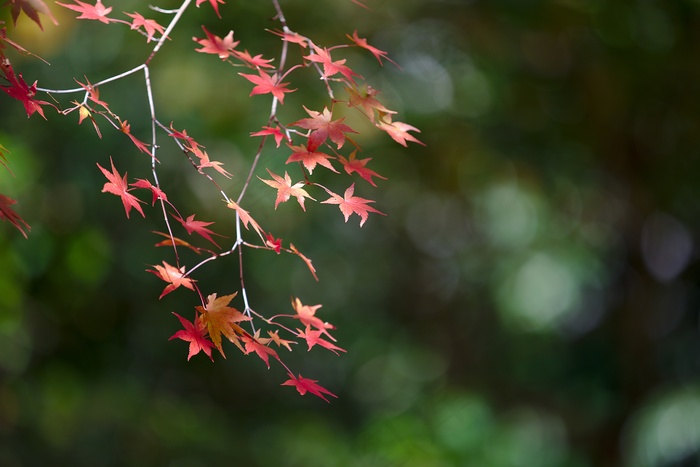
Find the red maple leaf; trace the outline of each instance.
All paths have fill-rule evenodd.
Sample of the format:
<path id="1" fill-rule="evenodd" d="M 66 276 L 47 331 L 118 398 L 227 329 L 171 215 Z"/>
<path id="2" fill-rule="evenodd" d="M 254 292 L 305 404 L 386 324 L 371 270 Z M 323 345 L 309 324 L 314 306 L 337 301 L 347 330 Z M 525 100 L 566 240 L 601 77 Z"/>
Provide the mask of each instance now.
<path id="1" fill-rule="evenodd" d="M 352 36 L 345 35 L 350 39 L 358 46 L 363 48 L 371 52 L 383 67 L 382 59 L 385 59 L 400 68 L 398 64 L 397 64 L 387 56 L 387 52 L 381 50 L 368 44 L 367 39 L 361 38 L 357 35 L 357 30 L 355 30 Z"/>
<path id="2" fill-rule="evenodd" d="M 281 83 L 277 74 L 271 76 L 269 75 L 261 69 L 258 70 L 259 75 L 237 73 L 256 85 L 251 92 L 250 96 L 270 93 L 283 104 L 284 97 L 285 93 L 293 92 L 297 89 L 292 90 L 286 88 L 290 83 Z"/>
<path id="3" fill-rule="evenodd" d="M 129 218 L 131 208 L 135 208 L 144 218 L 145 215 L 139 203 L 144 203 L 129 192 L 127 181 L 127 173 L 125 172 L 123 179 L 114 166 L 111 156 L 110 160 L 112 168 L 112 174 L 98 164 L 97 165 L 109 182 L 104 185 L 102 192 L 108 192 L 121 197 L 125 210 L 127 218 Z"/>
<path id="4" fill-rule="evenodd" d="M 96 4 L 92 5 L 78 0 L 74 0 L 77 5 L 65 4 L 59 2 L 55 2 L 59 5 L 81 13 L 76 19 L 87 19 L 96 20 L 106 24 L 107 24 L 118 20 L 106 17 L 112 11 L 112 7 L 104 7 L 101 0 L 97 0 Z"/>
<path id="5" fill-rule="evenodd" d="M 361 228 L 367 219 L 370 212 L 386 215 L 367 204 L 375 201 L 354 196 L 354 182 L 345 192 L 343 197 L 329 191 L 330 196 L 332 197 L 322 202 L 324 204 L 338 204 L 340 210 L 343 214 L 346 222 L 351 214 L 356 213 L 361 219 L 360 224 Z"/>
<path id="6" fill-rule="evenodd" d="M 275 358 L 279 358 L 275 350 L 267 346 L 262 344 L 259 340 L 259 334 L 260 330 L 257 330 L 254 336 L 246 335 L 248 334 L 242 336 L 242 339 L 245 345 L 245 354 L 250 354 L 248 353 L 254 352 L 263 360 L 268 368 L 270 368 L 269 361 L 269 356 L 273 356 Z"/>
<path id="7" fill-rule="evenodd" d="M 336 169 L 332 165 L 329 159 L 333 158 L 325 153 L 311 151 L 304 146 L 296 146 L 288 145 L 294 152 L 286 161 L 287 164 L 294 162 L 302 162 L 305 168 L 312 174 L 313 170 L 316 166 L 318 164 L 336 173 L 338 173 Z"/>
<path id="8" fill-rule="evenodd" d="M 20 231 L 25 238 L 27 238 L 27 234 L 24 229 L 30 230 L 30 226 L 13 210 L 10 206 L 16 203 L 16 200 L 10 198 L 0 193 L 0 219 L 8 222 Z"/>
<path id="9" fill-rule="evenodd" d="M 362 77 L 354 72 L 348 67 L 344 65 L 347 59 L 344 59 L 333 61 L 330 55 L 330 51 L 326 48 L 321 48 L 315 45 L 314 46 L 314 52 L 304 58 L 323 65 L 323 77 L 328 78 L 339 73 L 351 82 L 354 83 L 353 75 L 354 76 Z"/>
<path id="10" fill-rule="evenodd" d="M 157 265 L 152 265 L 156 270 L 146 270 L 152 273 L 165 282 L 169 283 L 160 295 L 159 299 L 178 288 L 182 286 L 191 290 L 194 290 L 194 280 L 188 277 L 185 277 L 185 266 L 180 267 L 179 269 L 163 261 L 163 266 Z"/>
<path id="11" fill-rule="evenodd" d="M 202 324 L 198 316 L 195 320 L 194 324 L 179 315 L 179 314 L 172 312 L 180 321 L 185 330 L 181 330 L 172 335 L 169 339 L 170 340 L 177 338 L 190 343 L 189 348 L 188 361 L 195 355 L 202 351 L 213 361 L 212 352 L 214 345 L 210 340 L 205 337 L 206 333 L 206 328 Z"/>
<path id="12" fill-rule="evenodd" d="M 275 237 L 271 234 L 266 234 L 265 240 L 266 238 L 265 244 L 269 247 L 273 249 L 277 254 L 281 254 L 282 243 L 282 239 L 280 238 L 275 239 Z"/>
<path id="13" fill-rule="evenodd" d="M 356 151 L 353 151 L 347 159 L 341 155 L 337 158 L 342 164 L 347 174 L 351 174 L 354 172 L 358 173 L 362 178 L 366 180 L 372 185 L 376 187 L 376 185 L 372 177 L 375 177 L 386 180 L 387 179 L 372 170 L 367 168 L 366 165 L 372 158 L 356 159 Z"/>
<path id="14" fill-rule="evenodd" d="M 251 136 L 266 136 L 270 135 L 274 137 L 278 149 L 282 140 L 285 139 L 285 135 L 280 131 L 278 127 L 271 128 L 273 127 L 264 126 L 262 130 L 251 134 Z"/>
<path id="15" fill-rule="evenodd" d="M 141 188 L 148 189 L 152 192 L 153 198 L 152 202 L 152 206 L 154 206 L 156 201 L 160 199 L 167 201 L 167 197 L 165 193 L 161 189 L 156 186 L 152 185 L 150 181 L 143 179 L 137 179 L 137 181 L 129 185 L 137 188 Z"/>
<path id="16" fill-rule="evenodd" d="M 307 109 L 304 105 L 304 108 L 311 118 L 305 118 L 291 124 L 291 126 L 296 126 L 307 129 L 312 130 L 308 140 L 307 148 L 311 151 L 314 151 L 329 138 L 336 144 L 338 149 L 342 147 L 345 141 L 345 133 L 358 133 L 347 125 L 343 123 L 344 118 L 333 121 L 331 112 L 325 106 L 322 113 Z"/>
<path id="17" fill-rule="evenodd" d="M 58 22 L 52 14 L 46 4 L 41 0 L 9 0 L 4 6 L 11 3 L 11 13 L 14 25 L 16 25 L 19 14 L 22 11 L 43 30 L 38 13 L 41 13 L 49 17 L 54 24 L 58 26 Z"/>
<path id="18" fill-rule="evenodd" d="M 295 197 L 302 208 L 305 212 L 304 198 L 307 197 L 315 201 L 301 186 L 304 186 L 304 182 L 298 182 L 292 185 L 291 178 L 285 170 L 284 178 L 277 175 L 267 169 L 268 173 L 272 176 L 273 180 L 266 180 L 259 177 L 259 179 L 268 185 L 278 190 L 275 205 L 276 210 L 279 203 L 288 201 L 292 195 Z"/>
<path id="19" fill-rule="evenodd" d="M 195 37 L 191 38 L 203 47 L 200 49 L 196 49 L 197 52 L 213 54 L 217 55 L 223 60 L 224 60 L 233 54 L 233 50 L 239 43 L 239 41 L 234 41 L 233 36 L 234 32 L 231 30 L 223 39 L 220 37 L 211 33 L 203 26 L 201 26 L 207 37 L 206 39 L 199 39 Z"/>
<path id="20" fill-rule="evenodd" d="M 44 101 L 39 101 L 34 98 L 37 91 L 37 84 L 36 80 L 30 87 L 23 79 L 22 74 L 16 75 L 8 59 L 0 56 L 0 70 L 4 73 L 5 77 L 11 86 L 0 86 L 0 88 L 10 96 L 22 102 L 28 117 L 36 112 L 46 120 L 43 110 L 42 105 L 49 105 L 55 107 L 51 103 Z"/>
<path id="21" fill-rule="evenodd" d="M 269 63 L 273 61 L 273 59 L 264 59 L 261 54 L 256 55 L 255 57 L 251 56 L 249 52 L 246 50 L 242 52 L 238 51 L 233 51 L 233 55 L 240 60 L 244 62 L 248 65 L 254 68 L 273 68 L 275 67 Z"/>
<path id="22" fill-rule="evenodd" d="M 397 142 L 407 148 L 407 141 L 412 141 L 424 146 L 426 145 L 417 139 L 412 135 L 407 132 L 410 131 L 415 131 L 420 133 L 420 130 L 413 126 L 402 122 L 391 122 L 390 117 L 388 121 L 384 121 L 376 124 L 377 128 L 386 132 Z"/>
<path id="23" fill-rule="evenodd" d="M 326 340 L 319 336 L 325 331 L 313 330 L 307 325 L 305 332 L 298 329 L 297 328 L 298 336 L 306 339 L 308 346 L 308 350 L 311 350 L 314 345 L 319 345 L 330 350 L 338 356 L 338 351 L 346 352 L 345 350 Z"/>
<path id="24" fill-rule="evenodd" d="M 196 6 L 198 7 L 203 3 L 206 1 L 210 1 L 209 2 L 214 10 L 218 17 L 221 18 L 218 7 L 218 4 L 224 4 L 226 3 L 222 0 L 198 0 L 196 2 Z"/>
<path id="25" fill-rule="evenodd" d="M 300 395 L 304 395 L 308 392 L 330 403 L 330 401 L 323 395 L 325 394 L 337 398 L 337 396 L 329 391 L 325 388 L 317 384 L 317 380 L 305 379 L 300 373 L 297 379 L 291 372 L 287 375 L 291 378 L 280 385 L 295 386 Z"/>
<path id="26" fill-rule="evenodd" d="M 164 27 L 159 24 L 153 19 L 147 19 L 137 12 L 132 13 L 134 14 L 124 13 L 133 19 L 129 29 L 136 30 L 143 27 L 146 33 L 147 37 L 147 42 L 150 42 L 153 38 L 154 34 L 157 32 L 164 35 Z"/>
<path id="27" fill-rule="evenodd" d="M 211 237 L 211 235 L 223 236 L 212 231 L 206 227 L 214 223 L 215 222 L 208 222 L 198 221 L 194 220 L 195 214 L 191 215 L 185 220 L 178 216 L 173 214 L 174 218 L 179 221 L 190 235 L 194 232 L 213 243 L 218 247 L 218 245 Z"/>

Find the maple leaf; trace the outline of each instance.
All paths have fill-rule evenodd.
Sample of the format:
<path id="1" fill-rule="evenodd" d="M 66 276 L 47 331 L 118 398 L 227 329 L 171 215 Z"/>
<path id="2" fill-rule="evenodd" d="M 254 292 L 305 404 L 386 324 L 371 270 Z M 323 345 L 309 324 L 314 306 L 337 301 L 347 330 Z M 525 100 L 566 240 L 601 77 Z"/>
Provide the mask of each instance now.
<path id="1" fill-rule="evenodd" d="M 226 3 L 222 0 L 198 0 L 196 2 L 196 6 L 198 7 L 203 3 L 206 1 L 210 1 L 209 2 L 214 10 L 218 17 L 221 18 L 218 7 L 219 4 L 224 4 Z"/>
<path id="2" fill-rule="evenodd" d="M 112 7 L 104 7 L 101 0 L 97 0 L 96 4 L 92 5 L 78 0 L 74 0 L 77 5 L 65 4 L 58 2 L 55 3 L 64 7 L 82 13 L 76 19 L 87 19 L 96 20 L 106 24 L 107 24 L 118 20 L 106 17 L 112 11 Z"/>
<path id="3" fill-rule="evenodd" d="M 131 140 L 140 152 L 146 154 L 150 154 L 148 149 L 147 144 L 141 141 L 134 136 L 133 135 L 130 130 L 130 125 L 126 119 L 120 124 L 120 131 L 126 134 Z"/>
<path id="4" fill-rule="evenodd" d="M 289 344 L 297 344 L 297 342 L 283 339 L 279 336 L 278 331 L 268 331 L 269 338 L 258 338 L 259 342 L 266 344 L 269 342 L 274 342 L 279 347 L 284 346 L 290 351 L 292 350 Z"/>
<path id="5" fill-rule="evenodd" d="M 295 254 L 301 258 L 306 264 L 311 273 L 317 282 L 319 280 L 316 274 L 316 271 L 313 265 L 311 260 L 300 252 L 294 245 L 290 243 L 290 250 Z"/>
<path id="6" fill-rule="evenodd" d="M 229 179 L 233 176 L 222 167 L 222 163 L 218 161 L 214 161 L 210 160 L 207 152 L 202 150 L 198 147 L 193 147 L 195 148 L 190 148 L 192 152 L 195 156 L 199 158 L 200 162 L 197 168 L 199 172 L 203 174 L 202 169 L 207 167 L 211 167 L 224 176 Z"/>
<path id="7" fill-rule="evenodd" d="M 191 137 L 187 133 L 186 128 L 181 131 L 176 130 L 173 128 L 173 124 L 171 121 L 170 128 L 171 132 L 168 135 L 176 139 L 181 139 L 185 141 L 190 150 L 194 151 L 196 149 L 201 146 Z"/>
<path id="8" fill-rule="evenodd" d="M 130 193 L 127 184 L 127 173 L 125 172 L 123 179 L 116 169 L 112 159 L 110 156 L 110 160 L 112 168 L 112 174 L 98 164 L 97 165 L 109 182 L 104 185 L 102 192 L 108 192 L 121 197 L 125 210 L 127 218 L 129 218 L 131 208 L 135 208 L 145 219 L 145 215 L 139 203 L 143 203 L 143 202 Z"/>
<path id="9" fill-rule="evenodd" d="M 171 214 L 175 219 L 179 221 L 190 235 L 194 232 L 213 243 L 218 247 L 220 247 L 216 243 L 211 237 L 211 235 L 223 236 L 212 231 L 206 227 L 214 223 L 215 222 L 208 222 L 198 221 L 194 220 L 195 214 L 191 215 L 185 220 L 178 216 L 179 215 Z"/>
<path id="10" fill-rule="evenodd" d="M 279 359 L 279 358 L 275 350 L 265 345 L 259 341 L 259 334 L 260 330 L 257 330 L 254 336 L 246 335 L 248 334 L 242 336 L 242 339 L 245 344 L 245 353 L 246 355 L 254 351 L 265 363 L 268 368 L 270 368 L 269 361 L 269 356 Z"/>
<path id="11" fill-rule="evenodd" d="M 268 126 L 263 126 L 263 130 L 249 134 L 252 136 L 266 136 L 270 135 L 274 137 L 278 149 L 282 140 L 285 139 L 285 135 L 280 131 L 278 127 L 273 128 Z"/>
<path id="12" fill-rule="evenodd" d="M 338 173 L 329 161 L 332 157 L 324 153 L 307 150 L 309 149 L 304 146 L 296 146 L 288 145 L 294 152 L 286 161 L 287 164 L 294 162 L 302 162 L 305 168 L 312 174 L 313 170 L 316 166 L 318 164 L 336 173 Z"/>
<path id="13" fill-rule="evenodd" d="M 306 48 L 308 45 L 308 39 L 305 37 L 295 32 L 286 32 L 275 30 L 267 30 L 270 32 L 281 37 L 283 41 L 299 44 L 302 48 Z"/>
<path id="14" fill-rule="evenodd" d="M 385 59 L 400 68 L 398 64 L 397 64 L 387 56 L 387 52 L 381 50 L 368 44 L 367 40 L 359 37 L 356 29 L 351 36 L 345 35 L 350 39 L 358 46 L 367 50 L 371 52 L 383 67 L 382 59 Z"/>
<path id="15" fill-rule="evenodd" d="M 164 27 L 159 24 L 153 19 L 147 19 L 137 12 L 130 14 L 125 12 L 125 14 L 133 19 L 133 20 L 130 26 L 130 30 L 136 30 L 143 27 L 146 33 L 147 37 L 147 42 L 150 42 L 153 38 L 154 34 L 157 32 L 164 35 Z"/>
<path id="16" fill-rule="evenodd" d="M 88 94 L 88 98 L 93 102 L 107 109 L 109 104 L 99 99 L 99 89 L 93 86 L 85 76 L 87 85 L 75 80 L 83 89 L 85 89 Z"/>
<path id="17" fill-rule="evenodd" d="M 241 208 L 239 205 L 232 201 L 228 201 L 227 207 L 236 211 L 245 228 L 248 229 L 250 224 L 253 228 L 262 239 L 263 236 L 263 232 L 259 224 L 250 216 L 249 212 Z"/>
<path id="18" fill-rule="evenodd" d="M 4 5 L 11 4 L 11 13 L 14 25 L 16 25 L 19 14 L 22 11 L 43 30 L 38 13 L 41 13 L 49 17 L 54 24 L 58 26 L 58 22 L 52 14 L 46 4 L 41 0 L 10 0 Z"/>
<path id="19" fill-rule="evenodd" d="M 34 98 L 37 91 L 37 84 L 36 80 L 30 87 L 24 80 L 22 74 L 16 75 L 8 59 L 4 57 L 0 56 L 0 69 L 5 75 L 5 77 L 11 86 L 0 86 L 0 88 L 10 96 L 22 102 L 28 117 L 37 112 L 42 118 L 46 119 L 43 110 L 42 105 L 48 105 L 54 107 L 51 103 L 44 101 L 39 101 Z"/>
<path id="20" fill-rule="evenodd" d="M 98 125 L 91 112 L 89 108 L 76 101 L 70 102 L 77 105 L 79 114 L 79 124 L 83 124 L 82 123 L 86 117 L 90 119 L 97 134 L 100 139 L 102 138 L 100 130 Z"/>
<path id="21" fill-rule="evenodd" d="M 344 65 L 347 59 L 344 59 L 333 61 L 330 55 L 330 51 L 326 48 L 321 48 L 315 45 L 314 46 L 314 52 L 304 58 L 314 62 L 321 63 L 323 66 L 323 77 L 326 79 L 339 73 L 349 80 L 350 82 L 354 83 L 353 75 L 354 76 L 362 77 L 354 72 L 348 67 Z"/>
<path id="22" fill-rule="evenodd" d="M 327 330 L 336 328 L 331 324 L 323 321 L 319 318 L 315 316 L 317 310 L 323 306 L 319 305 L 309 306 L 302 303 L 299 298 L 295 298 L 292 302 L 292 306 L 296 313 L 294 317 L 295 319 L 299 319 L 304 326 L 311 326 L 325 334 L 332 340 L 336 341 Z"/>
<path id="23" fill-rule="evenodd" d="M 397 142 L 407 148 L 407 141 L 412 141 L 424 146 L 426 145 L 417 139 L 412 135 L 407 132 L 410 131 L 415 131 L 420 133 L 420 130 L 413 126 L 402 122 L 392 122 L 389 118 L 389 121 L 384 121 L 376 124 L 377 128 L 386 132 Z"/>
<path id="24" fill-rule="evenodd" d="M 373 123 L 375 120 L 374 109 L 383 114 L 395 114 L 396 112 L 388 109 L 375 98 L 375 97 L 379 92 L 370 86 L 367 85 L 360 89 L 353 87 L 347 87 L 345 88 L 349 95 L 348 105 L 352 107 L 361 107 L 365 113 Z"/>
<path id="25" fill-rule="evenodd" d="M 329 391 L 325 388 L 317 384 L 317 380 L 305 379 L 300 373 L 297 379 L 291 372 L 287 375 L 291 378 L 280 385 L 295 386 L 300 395 L 304 395 L 308 392 L 330 403 L 330 401 L 323 395 L 325 394 L 337 398 L 337 396 Z"/>
<path id="26" fill-rule="evenodd" d="M 11 173 L 12 173 L 7 164 L 7 159 L 4 153 L 9 152 L 4 146 L 0 145 L 0 164 L 4 167 Z"/>
<path id="27" fill-rule="evenodd" d="M 137 181 L 129 185 L 137 188 L 141 188 L 148 189 L 152 192 L 153 198 L 152 202 L 152 206 L 154 206 L 156 201 L 160 199 L 167 201 L 167 196 L 159 187 L 152 185 L 150 181 L 143 179 L 137 179 Z"/>
<path id="28" fill-rule="evenodd" d="M 233 35 L 234 33 L 232 29 L 223 39 L 220 37 L 211 33 L 203 26 L 201 26 L 207 37 L 206 39 L 199 39 L 195 37 L 191 38 L 203 47 L 200 49 L 196 49 L 196 52 L 213 54 L 217 55 L 223 60 L 224 60 L 233 54 L 233 50 L 239 43 L 239 41 L 233 41 Z"/>
<path id="29" fill-rule="evenodd" d="M 375 177 L 386 180 L 386 177 L 384 177 L 372 170 L 367 168 L 366 165 L 372 158 L 356 159 L 356 151 L 353 151 L 347 159 L 341 155 L 337 158 L 342 164 L 347 174 L 351 174 L 354 172 L 358 173 L 362 178 L 366 180 L 372 185 L 376 187 L 376 185 L 372 177 Z"/>
<path id="30" fill-rule="evenodd" d="M 282 245 L 281 243 L 283 239 L 279 238 L 275 239 L 273 235 L 267 233 L 265 239 L 266 237 L 265 243 L 268 247 L 272 248 L 277 254 L 280 254 Z"/>
<path id="31" fill-rule="evenodd" d="M 313 330 L 307 325 L 305 332 L 298 329 L 297 328 L 298 336 L 306 339 L 308 346 L 308 350 L 311 350 L 315 345 L 319 345 L 323 347 L 328 349 L 337 355 L 339 355 L 337 351 L 347 352 L 345 350 L 326 340 L 320 337 L 323 332 L 318 330 Z"/>
<path id="32" fill-rule="evenodd" d="M 242 52 L 233 50 L 233 55 L 240 60 L 244 62 L 248 65 L 254 68 L 273 68 L 275 67 L 269 63 L 275 59 L 266 59 L 262 58 L 262 54 L 259 54 L 254 57 L 246 50 Z"/>
<path id="33" fill-rule="evenodd" d="M 329 138 L 336 144 L 338 149 L 342 147 L 345 141 L 345 133 L 358 133 L 347 125 L 343 123 L 344 118 L 333 121 L 331 112 L 325 106 L 322 113 L 308 109 L 304 106 L 305 111 L 309 114 L 311 118 L 304 118 L 290 125 L 312 130 L 308 140 L 307 147 L 309 151 L 314 151 Z"/>
<path id="34" fill-rule="evenodd" d="M 27 238 L 27 234 L 24 229 L 30 230 L 31 228 L 10 206 L 16 203 L 16 200 L 10 198 L 0 193 L 0 219 L 8 222 L 20 231 L 25 238 Z"/>
<path id="35" fill-rule="evenodd" d="M 203 248 L 196 247 L 185 241 L 177 237 L 172 236 L 162 232 L 154 231 L 152 232 L 167 238 L 167 239 L 155 244 L 156 247 L 172 247 L 174 243 L 177 246 L 182 246 L 190 249 L 198 254 L 202 254 L 202 251 L 206 251 L 212 254 L 215 254 L 210 250 Z"/>
<path id="36" fill-rule="evenodd" d="M 286 88 L 290 83 L 280 83 L 277 73 L 271 76 L 269 75 L 261 69 L 258 70 L 259 75 L 239 73 L 238 74 L 256 85 L 251 92 L 250 96 L 270 93 L 283 104 L 284 97 L 285 93 L 293 92 L 297 89 L 291 90 Z"/>
<path id="37" fill-rule="evenodd" d="M 301 186 L 304 186 L 304 182 L 298 182 L 292 185 L 291 178 L 285 170 L 284 178 L 277 175 L 267 169 L 268 172 L 274 180 L 266 180 L 258 177 L 261 181 L 278 190 L 275 205 L 276 210 L 279 203 L 288 201 L 292 195 L 295 197 L 302 208 L 305 212 L 304 198 L 307 197 L 315 201 Z"/>
<path id="38" fill-rule="evenodd" d="M 370 212 L 386 215 L 367 204 L 375 201 L 354 196 L 354 182 L 345 192 L 343 197 L 329 191 L 332 197 L 322 202 L 324 204 L 338 204 L 340 210 L 343 214 L 345 218 L 345 222 L 347 222 L 350 215 L 354 213 L 358 215 L 361 219 L 360 224 L 361 228 L 366 221 Z"/>
<path id="39" fill-rule="evenodd" d="M 162 299 L 163 297 L 181 286 L 194 291 L 194 280 L 188 277 L 185 277 L 185 266 L 178 268 L 167 263 L 168 262 L 163 261 L 163 266 L 157 265 L 152 265 L 156 270 L 146 270 L 152 273 L 165 282 L 170 283 L 165 288 L 158 299 Z"/>
<path id="40" fill-rule="evenodd" d="M 172 335 L 169 339 L 170 340 L 177 338 L 190 343 L 189 348 L 188 361 L 195 355 L 202 351 L 213 361 L 212 352 L 214 345 L 210 340 L 205 337 L 206 331 L 199 318 L 199 316 L 195 318 L 195 323 L 190 322 L 178 314 L 173 312 L 173 313 L 180 321 L 185 330 L 181 330 Z"/>
<path id="41" fill-rule="evenodd" d="M 221 336 L 223 335 L 238 347 L 242 352 L 246 353 L 239 341 L 238 335 L 244 336 L 248 334 L 237 323 L 245 321 L 250 321 L 252 319 L 234 308 L 228 306 L 230 302 L 236 295 L 236 293 L 230 295 L 219 297 L 215 293 L 207 296 L 207 303 L 205 307 L 197 306 L 196 310 L 201 313 L 200 318 L 203 325 L 207 327 L 210 338 L 215 346 L 225 358 L 224 352 L 221 346 Z"/>

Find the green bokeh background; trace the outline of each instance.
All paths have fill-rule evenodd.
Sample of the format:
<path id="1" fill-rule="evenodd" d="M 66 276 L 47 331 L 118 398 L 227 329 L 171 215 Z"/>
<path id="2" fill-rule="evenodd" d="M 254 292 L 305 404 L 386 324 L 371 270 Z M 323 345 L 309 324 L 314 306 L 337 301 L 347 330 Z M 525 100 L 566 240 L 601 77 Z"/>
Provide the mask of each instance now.
<path id="1" fill-rule="evenodd" d="M 385 104 L 423 132 L 418 137 L 428 145 L 405 149 L 370 127 L 358 138 L 376 170 L 389 178 L 376 189 L 356 178 L 357 195 L 373 199 L 387 217 L 372 215 L 361 230 L 354 216 L 347 225 L 335 207 L 309 202 L 306 215 L 291 201 L 273 211 L 274 191 L 255 180 L 244 204 L 262 224 L 312 258 L 321 278 L 317 284 L 296 258 L 246 250 L 246 284 L 254 308 L 267 314 L 288 313 L 290 294 L 309 304 L 322 303 L 321 316 L 335 324 L 344 355 L 300 348 L 284 358 L 297 372 L 319 381 L 340 397 L 330 404 L 279 385 L 286 378 L 279 366 L 267 370 L 258 358 L 241 356 L 233 347 L 213 364 L 201 354 L 186 362 L 186 343 L 167 340 L 180 326 L 170 311 L 190 316 L 196 296 L 179 290 L 158 301 L 163 284 L 144 270 L 172 256 L 149 231 L 162 229 L 156 208 L 126 220 L 119 199 L 100 192 L 104 179 L 95 164 L 109 165 L 109 157 L 132 178 L 149 177 L 149 162 L 126 138 L 103 123 L 101 141 L 87 121 L 77 127 L 77 115 L 26 118 L 20 103 L 0 94 L 0 138 L 15 176 L 0 170 L 0 192 L 19 200 L 16 209 L 33 227 L 28 240 L 6 224 L 0 225 L 0 466 L 151 466 L 193 467 L 211 465 L 368 466 L 700 466 L 700 301 L 697 244 L 700 227 L 700 67 L 700 1 L 367 0 L 372 12 L 344 0 L 282 1 L 290 27 L 329 47 L 356 29 L 403 67 L 381 66 L 368 54 L 346 49 L 348 64 L 383 94 Z M 266 122 L 270 99 L 247 96 L 252 86 L 216 57 L 193 52 L 203 24 L 222 37 L 232 28 L 243 49 L 276 58 L 280 39 L 263 31 L 277 27 L 271 2 L 227 1 L 218 20 L 207 3 L 188 13 L 150 66 L 158 117 L 195 137 L 236 176 L 220 183 L 230 193 L 238 193 L 259 140 L 247 136 Z M 74 78 L 95 82 L 140 64 L 152 48 L 126 26 L 73 21 L 74 13 L 48 1 L 61 26 L 45 21 L 43 34 L 25 18 L 8 35 L 52 64 L 7 52 L 28 82 L 55 89 L 75 86 Z M 215 230 L 233 237 L 233 218 L 209 183 L 184 164 L 176 147 L 162 137 L 161 172 L 168 194 L 188 214 L 216 222 Z M 142 140 L 149 141 L 147 98 L 141 74 L 101 88 L 101 95 Z M 285 122 L 303 118 L 301 104 L 320 111 L 326 100 L 310 69 L 297 72 L 279 117 Z M 206 266 L 197 277 L 207 293 L 229 294 L 239 289 L 237 261 L 221 259 Z M 287 152 L 268 147 L 261 165 L 283 174 Z M 115 6 L 114 17 L 135 10 L 166 22 L 139 2 L 126 0 Z M 340 192 L 348 180 L 317 174 Z"/>

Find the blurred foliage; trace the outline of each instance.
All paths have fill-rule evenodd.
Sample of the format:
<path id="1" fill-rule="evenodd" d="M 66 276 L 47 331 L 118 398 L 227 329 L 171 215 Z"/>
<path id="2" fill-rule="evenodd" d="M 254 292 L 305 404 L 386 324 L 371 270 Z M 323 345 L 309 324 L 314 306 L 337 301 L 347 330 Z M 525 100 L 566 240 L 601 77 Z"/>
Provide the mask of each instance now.
<path id="1" fill-rule="evenodd" d="M 33 228 L 27 241 L 7 225 L 0 225 L 0 465 L 172 466 L 239 465 L 342 466 L 700 466 L 700 302 L 697 245 L 700 222 L 700 66 L 700 3 L 694 0 L 581 1 L 367 0 L 372 12 L 340 0 L 286 1 L 282 3 L 291 26 L 326 45 L 340 43 L 354 29 L 402 65 L 379 67 L 372 57 L 348 50 L 349 65 L 360 71 L 404 120 L 420 128 L 427 147 L 402 148 L 377 131 L 362 135 L 362 144 L 378 172 L 390 178 L 373 191 L 358 181 L 358 195 L 373 198 L 388 217 L 371 217 L 363 228 L 343 223 L 336 209 L 312 203 L 305 215 L 290 202 L 273 212 L 274 192 L 258 183 L 245 198 L 264 224 L 312 257 L 321 277 L 317 284 L 294 258 L 247 251 L 247 285 L 256 310 L 289 310 L 288 295 L 323 305 L 322 316 L 337 325 L 343 356 L 296 350 L 288 362 L 341 396 L 330 405 L 280 386 L 284 374 L 234 352 L 213 364 L 200 356 L 187 363 L 184 343 L 166 341 L 179 325 L 169 312 L 185 313 L 196 303 L 172 296 L 156 300 L 163 285 L 143 270 L 162 259 L 148 231 L 160 228 L 156 217 L 125 221 L 119 200 L 99 192 L 104 182 L 94 163 L 107 164 L 110 155 L 134 177 L 148 177 L 149 167 L 127 139 L 105 127 L 100 141 L 88 123 L 76 127 L 77 116 L 26 119 L 20 104 L 0 95 L 0 138 L 16 178 L 1 170 L 0 191 L 18 199 L 17 209 Z M 262 30 L 276 27 L 271 4 L 229 0 L 219 21 L 206 4 L 188 14 L 151 66 L 158 114 L 196 137 L 237 176 L 223 187 L 235 193 L 259 141 L 247 137 L 266 120 L 268 99 L 246 97 L 250 86 L 214 57 L 192 52 L 202 24 L 220 36 L 233 29 L 243 48 L 272 57 L 278 53 L 279 39 Z M 52 4 L 61 27 L 46 24 L 44 33 L 25 20 L 9 35 L 52 64 L 20 56 L 12 61 L 28 81 L 52 88 L 70 87 L 85 75 L 94 82 L 139 64 L 150 53 L 142 37 L 121 26 L 72 21 L 73 13 Z M 234 225 L 215 191 L 177 163 L 177 148 L 163 146 L 163 176 L 178 189 L 179 202 L 224 231 Z M 140 76 L 104 87 L 101 94 L 140 136 L 148 133 L 147 107 Z M 237 264 L 221 260 L 202 270 L 201 280 L 222 294 L 237 290 Z M 299 119 L 301 105 L 321 107 L 324 94 L 310 78 L 286 99 L 282 118 Z M 142 2 L 124 0 L 116 10 L 145 10 Z M 262 165 L 283 166 L 272 150 Z"/>

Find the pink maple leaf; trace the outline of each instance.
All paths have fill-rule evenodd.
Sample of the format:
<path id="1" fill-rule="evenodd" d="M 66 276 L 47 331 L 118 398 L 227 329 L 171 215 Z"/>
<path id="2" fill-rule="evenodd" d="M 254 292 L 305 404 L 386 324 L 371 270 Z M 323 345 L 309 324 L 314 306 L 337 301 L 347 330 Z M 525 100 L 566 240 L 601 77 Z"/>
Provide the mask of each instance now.
<path id="1" fill-rule="evenodd" d="M 354 182 L 345 192 L 343 197 L 329 191 L 332 197 L 322 202 L 322 204 L 337 204 L 344 217 L 346 223 L 351 214 L 357 214 L 361 219 L 360 224 L 361 228 L 366 221 L 370 212 L 386 215 L 367 204 L 375 201 L 354 196 Z"/>
<path id="2" fill-rule="evenodd" d="M 297 378 L 291 372 L 287 375 L 291 378 L 280 385 L 295 386 L 300 395 L 304 395 L 308 392 L 328 402 L 331 402 L 323 395 L 325 394 L 337 398 L 337 396 L 329 391 L 325 388 L 317 384 L 317 380 L 313 380 L 305 378 L 300 374 Z"/>
<path id="3" fill-rule="evenodd" d="M 121 197 L 125 210 L 127 218 L 129 218 L 130 210 L 134 207 L 144 218 L 145 215 L 139 203 L 144 203 L 129 192 L 127 181 L 127 175 L 126 171 L 123 178 L 122 178 L 115 167 L 111 157 L 110 158 L 112 170 L 111 173 L 98 164 L 97 165 L 109 182 L 104 185 L 102 192 L 107 192 Z"/>
<path id="4" fill-rule="evenodd" d="M 67 8 L 82 13 L 76 19 L 85 19 L 96 20 L 106 24 L 117 20 L 106 17 L 112 11 L 112 7 L 106 7 L 103 5 L 101 0 L 97 0 L 96 5 L 91 5 L 87 3 L 76 0 L 74 1 L 78 5 L 64 4 L 56 1 L 57 4 Z"/>

